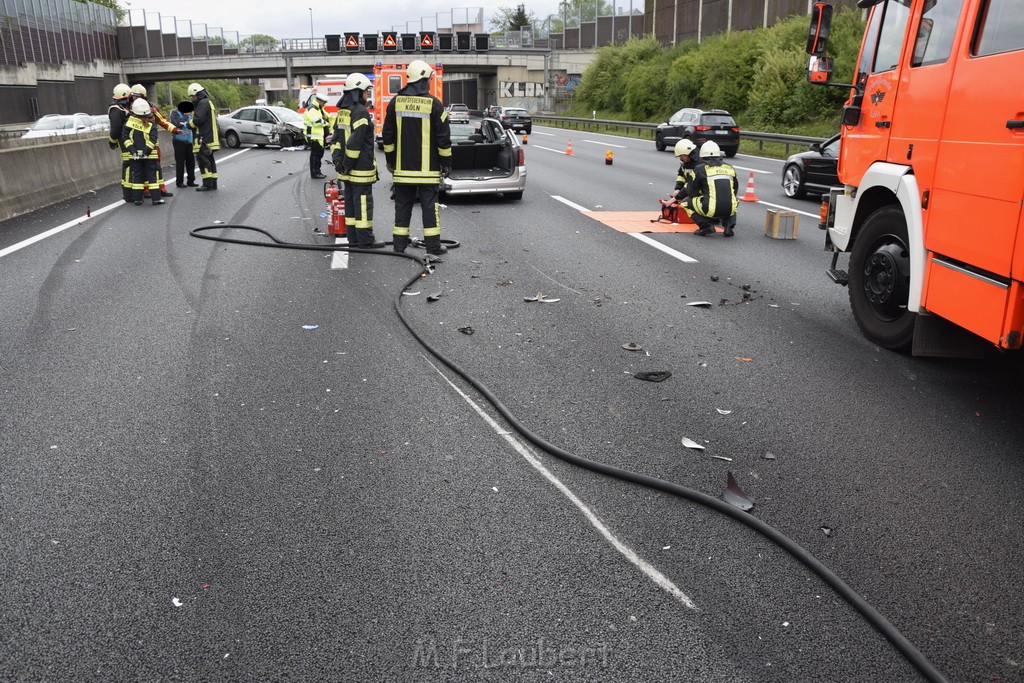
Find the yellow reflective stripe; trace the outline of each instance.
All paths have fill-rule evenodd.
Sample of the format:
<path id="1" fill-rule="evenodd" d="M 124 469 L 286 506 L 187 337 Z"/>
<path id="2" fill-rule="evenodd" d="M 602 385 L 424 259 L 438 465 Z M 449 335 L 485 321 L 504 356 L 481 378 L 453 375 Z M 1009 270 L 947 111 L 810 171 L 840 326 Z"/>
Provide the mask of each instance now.
<path id="1" fill-rule="evenodd" d="M 354 159 L 358 159 L 360 155 L 360 150 L 346 149 L 346 157 Z"/>
<path id="2" fill-rule="evenodd" d="M 453 154 L 450 148 L 438 148 L 438 153 L 440 157 L 449 157 Z"/>
<path id="3" fill-rule="evenodd" d="M 353 130 L 358 128 L 369 123 L 368 119 L 363 118 L 358 120 L 351 126 Z"/>
<path id="4" fill-rule="evenodd" d="M 395 145 L 393 144 L 385 144 L 384 147 L 384 152 L 387 153 L 391 153 L 395 151 Z"/>
<path id="5" fill-rule="evenodd" d="M 360 202 L 357 213 L 357 218 L 354 226 L 358 229 L 372 229 L 372 222 L 368 219 L 367 196 L 363 195 L 360 198 Z"/>
<path id="6" fill-rule="evenodd" d="M 448 114 L 447 110 L 442 110 L 441 121 L 443 122 L 448 120 Z"/>
<path id="7" fill-rule="evenodd" d="M 430 150 L 431 140 L 429 139 L 430 127 L 430 120 L 426 118 L 421 120 L 421 156 L 420 169 L 430 169 Z"/>
<path id="8" fill-rule="evenodd" d="M 408 236 L 410 232 L 409 227 L 393 226 L 392 234 L 396 236 Z"/>
<path id="9" fill-rule="evenodd" d="M 440 226 L 429 228 L 424 228 L 423 233 L 424 237 L 435 236 L 439 236 L 441 232 Z"/>

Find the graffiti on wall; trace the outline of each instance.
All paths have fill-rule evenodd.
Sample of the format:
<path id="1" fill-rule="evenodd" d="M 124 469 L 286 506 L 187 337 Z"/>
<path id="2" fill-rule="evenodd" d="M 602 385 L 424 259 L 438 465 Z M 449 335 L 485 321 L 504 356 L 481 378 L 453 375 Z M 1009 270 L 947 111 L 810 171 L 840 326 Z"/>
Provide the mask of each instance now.
<path id="1" fill-rule="evenodd" d="M 581 75 L 577 74 L 557 74 L 555 77 L 557 86 L 567 92 L 572 92 L 576 90 L 580 83 Z"/>
<path id="2" fill-rule="evenodd" d="M 522 98 L 543 97 L 545 93 L 545 85 L 541 83 L 514 81 L 500 81 L 499 97 L 504 98 Z"/>

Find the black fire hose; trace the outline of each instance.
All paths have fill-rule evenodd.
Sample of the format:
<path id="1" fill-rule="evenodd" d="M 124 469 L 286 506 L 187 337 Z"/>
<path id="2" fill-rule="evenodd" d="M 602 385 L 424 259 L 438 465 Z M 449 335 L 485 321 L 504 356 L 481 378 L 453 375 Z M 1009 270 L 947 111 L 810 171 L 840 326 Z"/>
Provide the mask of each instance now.
<path id="1" fill-rule="evenodd" d="M 353 248 L 342 245 L 315 245 L 284 242 L 262 229 L 249 226 L 224 224 L 198 227 L 189 232 L 191 236 L 214 241 L 254 246 L 320 251 L 346 251 L 404 257 L 420 263 L 424 270 L 410 279 L 399 292 L 394 303 L 394 310 L 405 328 L 425 349 L 476 389 L 518 433 L 539 449 L 566 462 L 600 474 L 677 496 L 712 509 L 743 524 L 783 549 L 809 569 L 840 595 L 889 641 L 929 682 L 945 683 L 946 679 L 912 643 L 868 602 L 833 572 L 798 544 L 768 524 L 728 503 L 693 489 L 647 475 L 635 473 L 570 453 L 546 441 L 525 427 L 487 387 L 434 348 L 409 324 L 401 310 L 403 292 L 430 273 L 429 260 L 405 253 Z M 206 235 L 207 230 L 239 229 L 257 232 L 268 237 L 273 243 Z M 453 241 L 441 240 L 451 246 Z"/>

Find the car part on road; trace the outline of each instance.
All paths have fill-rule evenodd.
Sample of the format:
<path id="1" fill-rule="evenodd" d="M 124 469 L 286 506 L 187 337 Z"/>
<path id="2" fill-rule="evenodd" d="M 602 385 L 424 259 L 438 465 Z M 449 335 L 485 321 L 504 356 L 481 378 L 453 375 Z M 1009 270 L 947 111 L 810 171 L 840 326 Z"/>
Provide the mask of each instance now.
<path id="1" fill-rule="evenodd" d="M 565 451 L 530 431 L 488 387 L 444 355 L 419 334 L 403 314 L 401 304 L 406 290 L 431 272 L 424 260 L 411 254 L 353 248 L 345 245 L 315 245 L 284 242 L 265 230 L 251 226 L 228 224 L 201 226 L 190 231 L 190 236 L 211 241 L 253 246 L 316 251 L 343 251 L 401 257 L 416 261 L 423 269 L 408 280 L 396 296 L 393 307 L 399 320 L 416 341 L 442 363 L 479 391 L 513 429 L 538 449 L 563 461 L 602 475 L 673 495 L 714 510 L 752 529 L 795 558 L 832 588 L 884 637 L 929 681 L 945 683 L 946 679 L 921 651 L 867 601 L 819 560 L 794 541 L 767 523 L 722 500 L 693 489 L 655 477 L 626 470 Z M 242 229 L 264 234 L 271 242 L 207 235 L 209 230 Z M 442 240 L 452 246 L 452 240 Z M 636 373 L 652 375 L 662 373 Z"/>

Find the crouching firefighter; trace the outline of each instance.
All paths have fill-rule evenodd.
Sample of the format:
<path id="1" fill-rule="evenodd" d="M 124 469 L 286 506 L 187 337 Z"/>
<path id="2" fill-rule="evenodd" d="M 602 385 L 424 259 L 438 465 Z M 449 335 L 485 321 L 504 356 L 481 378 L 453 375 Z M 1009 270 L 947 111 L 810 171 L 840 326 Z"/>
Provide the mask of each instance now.
<path id="1" fill-rule="evenodd" d="M 404 252 L 411 242 L 409 232 L 414 201 L 419 198 L 422 212 L 424 243 L 429 254 L 438 255 L 446 252 L 447 248 L 441 244 L 438 202 L 441 178 L 450 172 L 452 161 L 450 126 L 447 113 L 439 99 L 430 94 L 430 79 L 435 75 L 430 66 L 422 60 L 415 60 L 407 67 L 407 85 L 398 92 L 388 105 L 382 129 L 382 137 L 387 167 L 393 175 L 395 204 L 395 220 L 393 230 L 393 247 L 396 252 Z"/>
<path id="2" fill-rule="evenodd" d="M 682 205 L 687 213 L 699 227 L 693 234 L 701 236 L 714 234 L 716 218 L 722 222 L 725 237 L 732 237 L 736 221 L 738 180 L 734 168 L 722 161 L 722 152 L 716 142 L 708 141 L 703 144 L 699 153 L 701 160 L 693 167 L 694 177 L 687 189 L 688 196 L 683 200 Z"/>
<path id="3" fill-rule="evenodd" d="M 345 210 L 346 233 L 350 245 L 358 248 L 369 249 L 383 248 L 386 243 L 376 241 L 373 232 L 373 185 L 378 179 L 374 147 L 374 125 L 366 106 L 366 95 L 371 83 L 364 74 L 354 73 L 347 77 L 336 118 L 332 139 L 332 161 L 339 174 L 339 181 L 343 183 Z"/>

